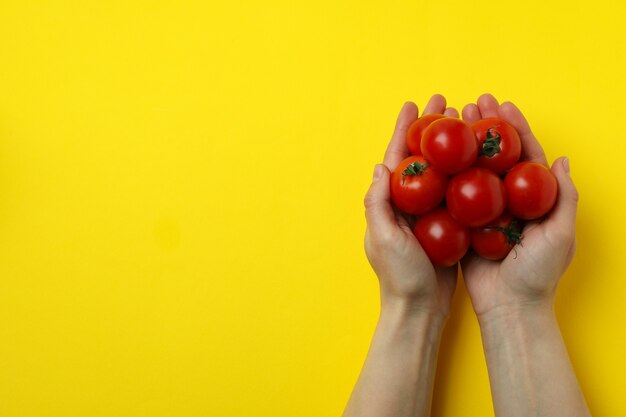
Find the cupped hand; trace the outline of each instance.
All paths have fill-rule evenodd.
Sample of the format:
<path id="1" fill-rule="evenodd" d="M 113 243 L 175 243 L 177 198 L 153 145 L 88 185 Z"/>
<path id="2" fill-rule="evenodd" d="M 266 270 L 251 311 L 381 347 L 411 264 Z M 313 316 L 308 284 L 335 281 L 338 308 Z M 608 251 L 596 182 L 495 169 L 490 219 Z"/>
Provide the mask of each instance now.
<path id="1" fill-rule="evenodd" d="M 555 207 L 543 220 L 528 223 L 522 231 L 523 238 L 521 244 L 516 245 L 503 261 L 491 261 L 481 258 L 474 253 L 468 253 L 462 262 L 462 271 L 466 286 L 479 321 L 501 313 L 505 314 L 511 309 L 521 309 L 538 306 L 552 308 L 556 288 L 560 278 L 567 268 L 573 257 L 575 250 L 575 228 L 578 194 L 569 173 L 569 161 L 565 158 L 559 158 L 552 164 L 551 171 L 558 181 L 558 195 Z M 540 145 L 534 136 L 524 116 L 514 104 L 507 102 L 500 105 L 492 95 L 485 94 L 478 99 L 477 104 L 467 104 L 462 111 L 463 120 L 472 123 L 482 118 L 498 117 L 508 122 L 518 131 L 522 144 L 522 160 L 540 163 L 548 167 L 545 155 Z"/>
<path id="2" fill-rule="evenodd" d="M 414 218 L 396 209 L 390 201 L 390 175 L 400 162 L 410 155 L 406 143 L 406 133 L 409 126 L 418 116 L 417 106 L 411 102 L 406 102 L 398 117 L 394 133 L 384 156 L 384 163 L 376 165 L 373 180 L 364 200 L 367 225 L 365 236 L 365 249 L 368 259 L 380 282 L 382 306 L 400 305 L 409 308 L 434 314 L 444 318 L 448 316 L 450 302 L 456 283 L 457 268 L 434 268 L 413 233 Z M 430 100 L 422 114 L 436 113 L 458 118 L 458 112 L 452 108 L 446 108 L 445 97 L 436 94 Z"/>

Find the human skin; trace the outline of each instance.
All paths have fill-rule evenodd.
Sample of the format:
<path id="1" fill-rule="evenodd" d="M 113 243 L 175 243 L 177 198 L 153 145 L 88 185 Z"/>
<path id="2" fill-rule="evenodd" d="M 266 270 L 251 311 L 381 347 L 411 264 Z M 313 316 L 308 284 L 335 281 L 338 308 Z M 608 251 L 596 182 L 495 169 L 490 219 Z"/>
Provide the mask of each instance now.
<path id="1" fill-rule="evenodd" d="M 589 412 L 573 371 L 554 315 L 554 296 L 559 279 L 571 261 L 575 250 L 575 220 L 578 195 L 569 174 L 568 161 L 561 157 L 551 167 L 560 185 L 556 207 L 543 222 L 533 222 L 524 229 L 524 246 L 516 246 L 511 255 L 501 262 L 487 261 L 469 253 L 462 263 L 464 279 L 481 327 L 496 416 L 588 416 Z M 408 153 L 404 139 L 407 127 L 417 118 L 417 107 L 408 101 L 403 107 L 382 165 L 377 165 L 372 183 L 365 199 L 367 227 L 365 238 L 365 248 L 368 259 L 379 280 L 381 300 L 380 316 L 365 363 L 343 416 L 429 416 L 437 354 L 442 328 L 449 313 L 450 301 L 455 288 L 457 271 L 455 267 L 442 269 L 433 267 L 412 232 L 413 218 L 394 209 L 389 200 L 389 174 Z M 522 159 L 547 164 L 544 153 L 520 111 L 511 103 L 499 104 L 491 95 L 482 95 L 476 103 L 463 108 L 463 118 L 470 123 L 481 118 L 502 117 L 520 132 L 523 148 Z M 446 107 L 445 99 L 437 94 L 431 98 L 423 113 L 443 113 L 458 118 L 456 110 Z"/>
<path id="2" fill-rule="evenodd" d="M 409 154 L 405 139 L 407 127 L 418 117 L 417 105 L 407 101 L 399 114 L 395 130 L 384 157 L 384 164 L 376 166 L 374 178 L 364 201 L 366 212 L 367 227 L 365 235 L 365 250 L 369 261 L 379 279 L 381 304 L 379 319 L 366 360 L 344 413 L 344 417 L 429 416 L 437 353 L 442 329 L 449 312 L 451 298 L 456 284 L 457 268 L 434 268 L 412 232 L 413 218 L 393 209 L 389 195 L 389 173 Z M 459 113 L 453 108 L 446 108 L 446 102 L 443 96 L 435 95 L 430 100 L 422 114 L 442 113 L 457 118 Z"/>
<path id="3" fill-rule="evenodd" d="M 531 222 L 524 228 L 522 245 L 517 245 L 503 261 L 489 261 L 471 253 L 462 261 L 462 271 L 466 286 L 479 322 L 488 369 L 495 413 L 497 417 L 531 416 L 572 417 L 590 415 L 567 353 L 554 312 L 554 300 L 558 282 L 574 256 L 576 243 L 575 234 L 578 194 L 570 175 L 569 159 L 559 157 L 550 168 L 558 183 L 558 196 L 556 205 L 544 220 Z M 510 123 L 519 132 L 522 145 L 522 160 L 536 162 L 549 167 L 544 153 L 520 110 L 511 102 L 500 104 L 491 94 L 485 94 L 478 98 L 477 104 L 467 104 L 462 111 L 464 121 L 472 123 L 482 118 L 498 117 Z"/>

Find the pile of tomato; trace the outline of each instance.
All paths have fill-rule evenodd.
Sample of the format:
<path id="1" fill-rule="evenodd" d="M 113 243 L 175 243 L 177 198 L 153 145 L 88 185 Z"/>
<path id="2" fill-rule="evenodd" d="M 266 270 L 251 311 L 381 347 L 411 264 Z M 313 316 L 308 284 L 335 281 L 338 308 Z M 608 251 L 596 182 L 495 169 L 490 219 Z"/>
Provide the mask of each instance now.
<path id="1" fill-rule="evenodd" d="M 524 221 L 541 218 L 551 210 L 557 198 L 557 181 L 548 168 L 538 163 L 519 161 L 522 153 L 522 145 L 518 132 L 504 120 L 493 118 L 482 119 L 470 125 L 459 119 L 437 114 L 428 114 L 418 119 L 408 128 L 406 141 L 411 156 L 402 161 L 391 175 L 391 198 L 396 207 L 407 213 L 418 216 L 413 231 L 432 263 L 438 266 L 450 266 L 455 264 L 472 248 L 478 255 L 491 260 L 502 260 L 521 240 L 521 230 Z"/>

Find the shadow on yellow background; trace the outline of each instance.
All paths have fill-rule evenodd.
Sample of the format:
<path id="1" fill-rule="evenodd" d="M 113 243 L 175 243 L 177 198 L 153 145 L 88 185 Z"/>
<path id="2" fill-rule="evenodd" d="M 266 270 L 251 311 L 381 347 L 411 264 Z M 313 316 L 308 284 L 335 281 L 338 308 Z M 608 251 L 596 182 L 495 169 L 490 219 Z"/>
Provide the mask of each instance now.
<path id="1" fill-rule="evenodd" d="M 380 161 L 402 102 L 413 99 L 422 108 L 430 94 L 442 92 L 457 109 L 488 91 L 501 100 L 513 100 L 526 113 L 550 160 L 567 155 L 580 193 L 578 254 L 558 290 L 557 313 L 571 357 L 594 415 L 626 416 L 623 376 L 626 372 L 623 300 L 626 293 L 624 253 L 626 198 L 623 191 L 625 38 L 623 2 L 421 2 L 286 2 L 116 1 L 0 2 L 0 416 L 339 416 L 360 370 L 378 314 L 378 285 L 363 253 L 363 199 L 375 163 Z M 433 416 L 493 416 L 486 369 L 477 324 L 462 284 L 458 289 L 440 352 Z"/>

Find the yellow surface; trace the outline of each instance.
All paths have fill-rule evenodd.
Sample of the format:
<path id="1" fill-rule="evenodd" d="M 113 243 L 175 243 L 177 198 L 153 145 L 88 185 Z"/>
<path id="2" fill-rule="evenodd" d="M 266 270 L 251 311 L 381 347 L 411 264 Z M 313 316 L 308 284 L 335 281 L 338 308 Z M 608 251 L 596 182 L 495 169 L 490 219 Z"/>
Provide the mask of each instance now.
<path id="1" fill-rule="evenodd" d="M 378 313 L 378 287 L 362 250 L 364 223 L 362 201 L 375 163 L 380 161 L 402 102 L 412 100 L 422 107 L 431 93 L 442 93 L 458 108 L 487 91 L 524 109 L 550 159 L 567 154 L 581 195 L 577 258 L 561 284 L 557 302 L 558 314 L 574 365 L 595 416 L 626 416 L 624 386 L 626 341 L 625 192 L 625 2 L 467 1 L 316 2 L 14 1 L 0 1 L 0 416 L 73 416 L 333 416 L 341 412 L 362 365 Z M 433 416 L 493 416 L 478 326 L 462 286 L 442 342 Z"/>

